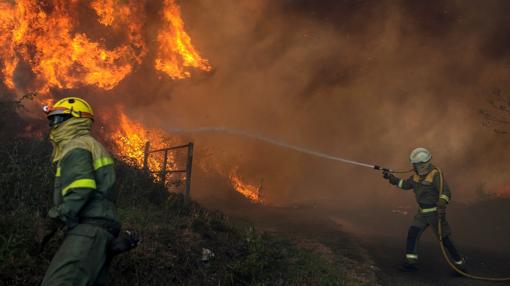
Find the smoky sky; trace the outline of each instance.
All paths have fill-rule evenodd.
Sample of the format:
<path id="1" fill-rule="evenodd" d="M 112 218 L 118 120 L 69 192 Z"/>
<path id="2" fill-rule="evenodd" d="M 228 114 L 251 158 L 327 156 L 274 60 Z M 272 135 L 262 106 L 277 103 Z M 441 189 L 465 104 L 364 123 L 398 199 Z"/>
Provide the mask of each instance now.
<path id="1" fill-rule="evenodd" d="M 510 57 L 510 3 L 506 1 L 366 1 L 259 0 L 255 1 L 193 0 L 180 2 L 186 29 L 198 51 L 211 62 L 214 71 L 205 74 L 194 70 L 190 80 L 174 81 L 152 69 L 150 56 L 113 90 L 106 92 L 94 90 L 79 91 L 97 94 L 91 99 L 100 111 L 113 104 L 123 104 L 127 113 L 148 126 L 171 130 L 176 128 L 225 127 L 261 134 L 288 143 L 347 158 L 398 169 L 409 169 L 408 156 L 413 148 L 423 146 L 432 150 L 434 163 L 442 168 L 453 192 L 454 199 L 463 202 L 474 200 L 476 189 L 483 184 L 487 190 L 498 190 L 510 183 L 506 166 L 510 156 L 506 150 L 509 139 L 484 126 L 478 109 L 486 107 L 487 99 L 495 90 L 509 93 Z M 316 158 L 249 139 L 223 134 L 206 133 L 186 135 L 197 145 L 197 166 L 204 166 L 192 180 L 198 196 L 217 196 L 229 184 L 223 179 L 235 166 L 243 179 L 253 184 L 262 184 L 268 201 L 278 204 L 323 201 L 349 207 L 409 203 L 414 199 L 395 191 L 375 171 Z M 148 1 L 146 39 L 153 41 L 157 32 L 160 1 Z"/>
<path id="2" fill-rule="evenodd" d="M 194 44 L 215 68 L 210 75 L 200 75 L 188 81 L 150 86 L 148 95 L 131 99 L 137 105 L 132 114 L 152 125 L 170 129 L 221 126 L 248 131 L 331 154 L 399 169 L 408 169 L 408 154 L 414 147 L 423 146 L 433 151 L 434 163 L 443 169 L 458 201 L 469 201 L 475 198 L 475 190 L 483 184 L 487 190 L 497 190 L 508 184 L 506 166 L 508 139 L 483 126 L 478 110 L 485 107 L 487 98 L 496 88 L 506 94 L 510 50 L 508 13 L 510 4 L 502 1 L 383 1 L 196 1 L 182 2 L 184 19 Z M 195 134 L 192 138 L 211 155 L 203 158 L 223 173 L 238 165 L 239 172 L 249 183 L 258 184 L 262 181 L 268 199 L 276 203 L 318 201 L 341 203 L 347 201 L 349 206 L 412 202 L 412 197 L 395 192 L 374 171 L 315 158 L 255 141 L 222 134 Z"/>

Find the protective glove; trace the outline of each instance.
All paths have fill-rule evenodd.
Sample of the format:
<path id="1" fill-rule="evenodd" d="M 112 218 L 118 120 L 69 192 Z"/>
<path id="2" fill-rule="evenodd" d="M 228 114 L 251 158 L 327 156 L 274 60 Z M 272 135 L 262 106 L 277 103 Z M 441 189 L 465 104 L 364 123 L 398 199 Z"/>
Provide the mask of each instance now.
<path id="1" fill-rule="evenodd" d="M 63 224 L 60 220 L 56 218 L 46 217 L 36 225 L 36 236 L 32 245 L 29 250 L 29 255 L 33 256 L 37 256 L 43 251 L 44 247 L 56 232 Z"/>
<path id="2" fill-rule="evenodd" d="M 130 250 L 138 246 L 138 244 L 140 240 L 133 232 L 129 231 L 125 231 L 121 233 L 120 233 L 118 237 L 117 237 L 113 240 L 111 245 L 110 252 L 112 255 L 116 255 Z"/>
<path id="3" fill-rule="evenodd" d="M 445 200 L 441 199 L 439 199 L 439 201 L 437 205 L 439 217 L 444 218 L 446 215 L 446 211 L 447 203 L 449 203 Z"/>
<path id="4" fill-rule="evenodd" d="M 392 185 L 397 185 L 399 183 L 400 179 L 397 177 L 393 175 L 393 174 L 386 170 L 384 170 L 383 173 L 383 178 L 388 180 Z"/>

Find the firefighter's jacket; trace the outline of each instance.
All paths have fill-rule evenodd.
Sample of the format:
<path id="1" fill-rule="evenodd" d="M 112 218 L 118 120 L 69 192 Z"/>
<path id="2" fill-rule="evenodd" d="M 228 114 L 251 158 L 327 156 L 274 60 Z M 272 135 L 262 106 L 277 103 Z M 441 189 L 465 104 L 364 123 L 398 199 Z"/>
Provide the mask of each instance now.
<path id="1" fill-rule="evenodd" d="M 451 197 L 451 193 L 449 187 L 447 183 L 443 177 L 443 191 L 440 197 L 440 180 L 441 182 L 439 170 L 435 168 L 431 168 L 433 169 L 427 174 L 423 176 L 420 176 L 416 174 L 406 179 L 401 179 L 397 182 L 397 186 L 402 189 L 407 190 L 413 189 L 415 194 L 417 203 L 421 206 L 419 207 L 423 209 L 431 208 L 436 206 L 440 198 L 448 202 L 450 201 Z"/>
<path id="2" fill-rule="evenodd" d="M 115 173 L 112 158 L 101 144 L 88 134 L 71 138 L 62 149 L 62 154 L 56 164 L 57 165 L 53 199 L 55 207 L 50 210 L 49 216 L 54 218 L 58 217 L 70 227 L 88 220 L 98 220 L 107 222 L 111 224 L 119 225 L 115 212 L 115 204 L 116 194 L 114 193 Z"/>

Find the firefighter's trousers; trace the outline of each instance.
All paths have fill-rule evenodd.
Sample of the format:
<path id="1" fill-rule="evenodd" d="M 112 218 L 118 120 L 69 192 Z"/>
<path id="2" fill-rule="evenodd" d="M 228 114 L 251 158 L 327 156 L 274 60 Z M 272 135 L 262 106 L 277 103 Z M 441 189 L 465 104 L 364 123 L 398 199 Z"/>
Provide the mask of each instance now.
<path id="1" fill-rule="evenodd" d="M 108 264 L 107 251 L 114 236 L 103 228 L 88 224 L 80 224 L 67 232 L 63 242 L 59 249 L 53 258 L 42 282 L 42 286 L 73 286 L 106 285 L 106 275 Z"/>
<path id="2" fill-rule="evenodd" d="M 414 264 L 418 262 L 418 248 L 419 240 L 424 231 L 430 226 L 431 226 L 436 236 L 438 236 L 438 222 L 439 216 L 436 209 L 429 212 L 424 212 L 421 209 L 415 216 L 412 224 L 408 231 L 406 251 L 406 261 L 409 263 Z M 453 261 L 459 261 L 462 259 L 453 243 L 451 239 L 451 230 L 447 221 L 443 218 L 442 223 L 442 236 L 444 245 Z"/>

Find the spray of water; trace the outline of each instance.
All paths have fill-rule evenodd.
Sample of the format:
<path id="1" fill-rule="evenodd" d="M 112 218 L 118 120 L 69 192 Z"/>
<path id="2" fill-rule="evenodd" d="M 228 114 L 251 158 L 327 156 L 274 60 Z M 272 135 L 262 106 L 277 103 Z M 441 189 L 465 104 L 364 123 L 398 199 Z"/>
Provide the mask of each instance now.
<path id="1" fill-rule="evenodd" d="M 222 133 L 239 136 L 245 137 L 261 141 L 270 144 L 295 151 L 313 156 L 335 161 L 342 162 L 348 164 L 374 169 L 376 166 L 336 156 L 331 155 L 321 152 L 309 149 L 304 147 L 293 145 L 271 138 L 265 136 L 260 134 L 252 133 L 246 131 L 234 129 L 223 127 L 202 127 L 200 128 L 185 129 L 175 128 L 167 128 L 167 131 L 171 133 Z"/>

